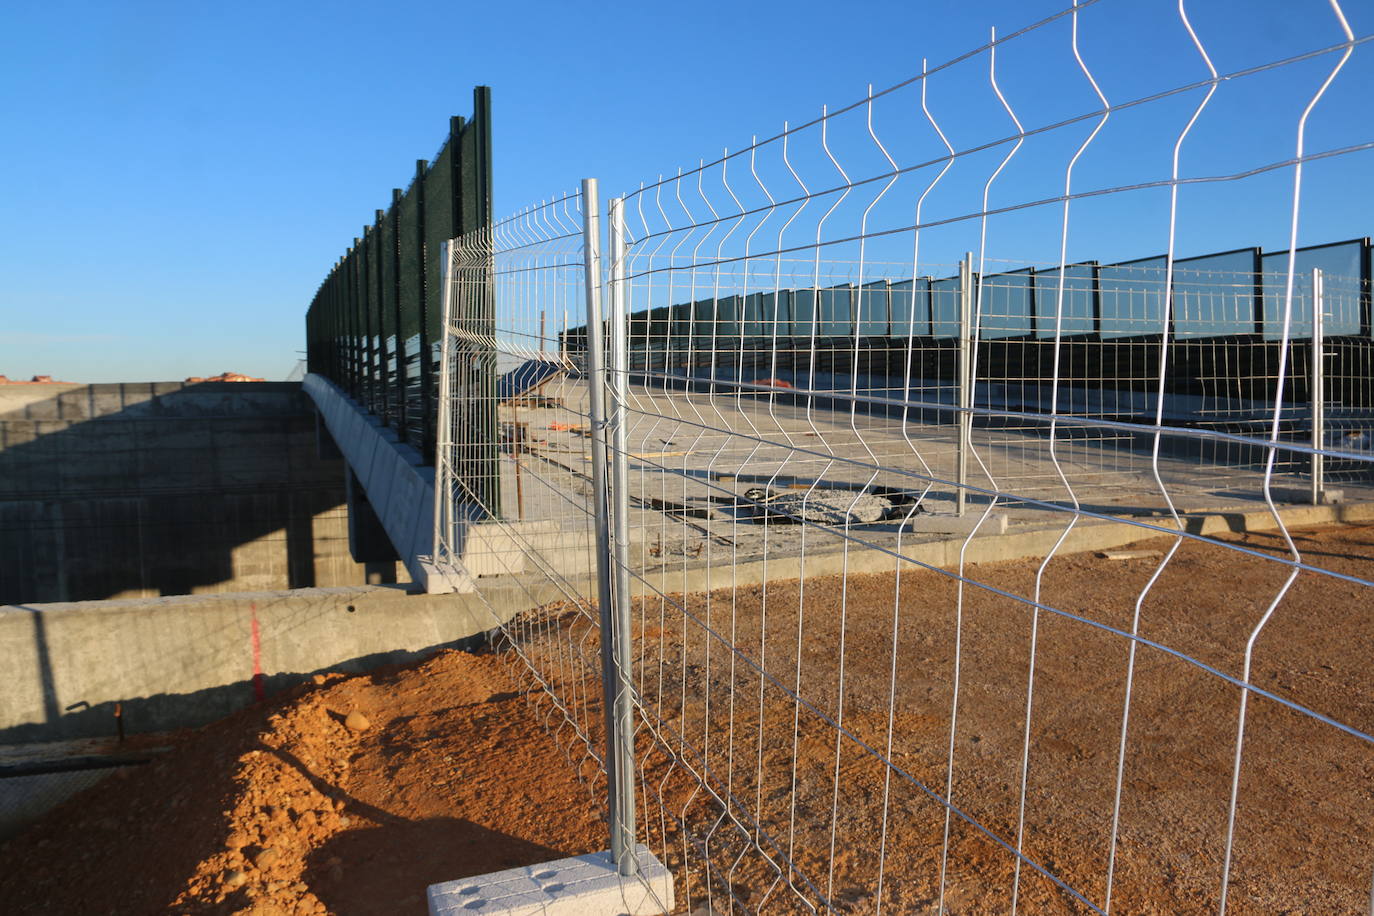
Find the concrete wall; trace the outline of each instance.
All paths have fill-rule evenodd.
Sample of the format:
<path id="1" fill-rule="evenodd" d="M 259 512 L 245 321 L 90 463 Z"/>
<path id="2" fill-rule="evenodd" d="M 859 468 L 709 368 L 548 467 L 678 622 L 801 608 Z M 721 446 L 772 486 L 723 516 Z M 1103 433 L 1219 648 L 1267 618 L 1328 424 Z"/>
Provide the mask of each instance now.
<path id="1" fill-rule="evenodd" d="M 255 702 L 259 688 L 266 697 L 322 671 L 357 671 L 416 658 L 437 647 L 468 644 L 522 609 L 557 597 L 553 590 L 515 586 L 491 590 L 487 596 L 409 594 L 399 585 L 259 593 L 0 606 L 0 655 L 5 667 L 5 689 L 0 691 L 0 764 L 109 753 L 113 743 L 89 740 L 115 738 L 117 707 L 129 734 L 202 725 Z M 102 769 L 0 778 L 0 842 L 68 797 L 114 771 Z"/>
<path id="2" fill-rule="evenodd" d="M 394 563 L 355 564 L 349 553 L 343 461 L 319 456 L 316 415 L 297 383 L 133 383 L 128 384 L 0 386 L 0 590 L 0 604 L 227 592 L 407 581 L 406 573 Z"/>
<path id="3" fill-rule="evenodd" d="M 255 676 L 268 694 L 324 670 L 361 671 L 382 664 L 410 659 L 422 651 L 478 636 L 529 605 L 526 590 L 514 589 L 493 596 L 408 594 L 402 586 L 374 586 L 259 593 L 0 606 L 0 657 L 6 661 L 6 688 L 0 692 L 0 745 L 115 735 L 114 706 L 120 703 L 126 729 L 135 733 L 204 724 L 253 702 Z"/>

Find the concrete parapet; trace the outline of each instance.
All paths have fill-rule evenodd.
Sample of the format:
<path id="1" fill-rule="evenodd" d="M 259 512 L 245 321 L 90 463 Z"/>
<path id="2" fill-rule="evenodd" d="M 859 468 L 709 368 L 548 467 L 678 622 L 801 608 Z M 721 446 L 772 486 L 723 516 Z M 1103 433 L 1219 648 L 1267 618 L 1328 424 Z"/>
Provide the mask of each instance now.
<path id="1" fill-rule="evenodd" d="M 303 389 L 314 401 L 333 440 L 361 484 L 385 532 L 413 580 L 431 594 L 472 590 L 464 572 L 439 570 L 432 562 L 435 487 L 433 467 L 426 467 L 418 450 L 397 441 L 396 436 L 330 381 L 317 374 L 309 374 L 303 382 Z"/>
<path id="2" fill-rule="evenodd" d="M 565 576 L 586 574 L 593 544 L 585 524 L 570 529 L 554 520 L 523 521 L 478 519 L 457 521 L 453 535 L 462 569 L 441 569 L 433 563 L 435 472 L 412 447 L 399 443 L 395 435 L 327 379 L 311 374 L 303 387 L 315 402 L 332 437 L 367 494 L 367 499 L 412 579 L 431 593 L 473 590 L 472 576 L 516 575 L 538 569 Z"/>
<path id="3" fill-rule="evenodd" d="M 595 562 L 595 537 L 585 523 L 568 528 L 556 520 L 535 521 L 483 521 L 461 524 L 458 539 L 461 543 L 464 566 L 471 574 L 481 576 L 499 576 L 537 570 L 547 570 L 564 576 L 586 575 Z"/>
<path id="4" fill-rule="evenodd" d="M 206 723 L 252 702 L 258 689 L 271 692 L 323 670 L 361 671 L 379 664 L 409 660 L 422 651 L 479 636 L 531 604 L 524 590 L 492 588 L 481 598 L 472 595 L 432 596 L 406 593 L 401 587 L 349 587 L 224 595 L 0 606 L 0 656 L 6 660 L 7 688 L 0 692 L 0 744 L 114 735 L 114 704 L 121 704 L 125 726 L 132 731 L 154 731 Z"/>
<path id="5" fill-rule="evenodd" d="M 0 558 L 0 604 L 349 585 L 397 581 L 395 562 L 354 563 L 343 532 L 344 470 L 337 459 L 322 459 L 316 451 L 315 411 L 297 383 L 127 383 L 123 384 L 0 386 Z"/>

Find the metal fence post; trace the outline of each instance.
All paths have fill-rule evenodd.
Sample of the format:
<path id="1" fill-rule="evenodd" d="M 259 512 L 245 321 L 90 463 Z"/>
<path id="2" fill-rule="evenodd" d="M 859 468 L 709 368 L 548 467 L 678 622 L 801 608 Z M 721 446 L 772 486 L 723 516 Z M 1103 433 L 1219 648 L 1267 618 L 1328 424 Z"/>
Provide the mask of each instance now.
<path id="1" fill-rule="evenodd" d="M 442 555 L 441 548 L 447 545 L 451 550 L 453 543 L 453 507 L 452 503 L 453 491 L 449 484 L 450 453 L 452 446 L 452 431 L 450 385 L 450 368 L 452 360 L 450 325 L 452 310 L 453 280 L 452 270 L 453 254 L 453 240 L 441 244 L 441 354 L 439 371 L 437 411 L 438 415 L 436 442 L 433 529 L 433 560 L 437 563 Z"/>
<path id="2" fill-rule="evenodd" d="M 605 733 L 605 765 L 607 774 L 608 821 L 613 859 L 619 864 L 624 854 L 621 826 L 618 763 L 619 759 L 616 709 L 617 685 L 614 642 L 613 549 L 611 534 L 609 488 L 609 467 L 606 432 L 608 424 L 605 397 L 607 383 L 601 298 L 600 224 L 598 186 L 595 178 L 582 181 L 585 286 L 587 313 L 586 340 L 597 566 L 603 710 Z"/>
<path id="3" fill-rule="evenodd" d="M 971 448 L 973 389 L 972 365 L 973 329 L 973 311 L 972 252 L 967 252 L 959 267 L 960 291 L 959 343 L 958 352 L 958 431 L 956 480 L 957 484 L 956 501 L 957 515 L 964 516 L 966 512 L 967 495 L 968 459 Z"/>
<path id="4" fill-rule="evenodd" d="M 611 404 L 608 419 L 612 435 L 611 462 L 611 517 L 614 545 L 614 613 L 611 633 L 613 649 L 615 696 L 614 706 L 616 747 L 616 817 L 612 822 L 612 854 L 622 876 L 638 874 L 638 861 L 635 851 L 635 802 L 633 740 L 633 701 L 628 519 L 629 507 L 628 454 L 626 413 L 628 374 L 628 324 L 625 268 L 626 248 L 623 199 L 609 200 L 608 219 L 611 362 L 610 373 Z"/>
<path id="5" fill-rule="evenodd" d="M 1325 430 L 1324 379 L 1324 295 L 1322 270 L 1314 267 L 1311 278 L 1312 324 L 1311 351 L 1311 442 L 1313 449 L 1311 473 L 1311 498 L 1313 505 L 1319 505 L 1323 499 L 1324 479 L 1324 457 L 1320 451 L 1324 446 Z"/>

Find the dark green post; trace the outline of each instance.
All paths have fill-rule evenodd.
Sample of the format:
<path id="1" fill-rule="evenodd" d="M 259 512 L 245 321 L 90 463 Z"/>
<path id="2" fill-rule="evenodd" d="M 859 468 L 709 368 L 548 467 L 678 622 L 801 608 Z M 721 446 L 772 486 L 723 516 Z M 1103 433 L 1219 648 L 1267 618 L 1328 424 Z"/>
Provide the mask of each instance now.
<path id="1" fill-rule="evenodd" d="M 384 424 L 389 421 L 390 393 L 387 376 L 388 349 L 386 336 L 385 309 L 385 299 L 383 293 L 383 258 L 382 243 L 385 212 L 378 208 L 375 212 L 374 242 L 371 254 L 374 278 L 373 297 L 375 304 L 375 322 L 378 351 L 378 361 L 376 381 L 379 412 Z"/>
<path id="2" fill-rule="evenodd" d="M 426 247 L 424 178 L 428 168 L 428 161 L 421 159 L 416 162 L 416 174 L 414 190 L 417 196 L 417 226 L 419 253 L 418 277 L 419 309 L 419 376 L 421 395 L 421 442 L 415 443 L 427 460 L 432 456 L 434 447 L 434 384 L 432 360 L 430 354 L 431 346 L 428 330 L 429 293 L 426 282 L 427 264 L 431 254 Z"/>
<path id="3" fill-rule="evenodd" d="M 402 442 L 407 441 L 407 398 L 406 389 L 407 371 L 402 319 L 401 290 L 401 235 L 400 212 L 403 191 L 394 187 L 392 194 L 391 220 L 392 230 L 392 250 L 386 254 L 392 258 L 393 268 L 392 277 L 394 286 L 393 295 L 395 338 L 395 355 L 394 396 L 397 407 L 397 433 Z"/>
<path id="4" fill-rule="evenodd" d="M 358 271 L 359 318 L 362 337 L 361 386 L 363 395 L 361 403 L 369 413 L 375 413 L 373 365 L 374 361 L 374 341 L 372 333 L 370 290 L 371 286 L 370 267 L 368 255 L 371 239 L 370 227 L 363 226 L 363 234 L 357 251 Z"/>

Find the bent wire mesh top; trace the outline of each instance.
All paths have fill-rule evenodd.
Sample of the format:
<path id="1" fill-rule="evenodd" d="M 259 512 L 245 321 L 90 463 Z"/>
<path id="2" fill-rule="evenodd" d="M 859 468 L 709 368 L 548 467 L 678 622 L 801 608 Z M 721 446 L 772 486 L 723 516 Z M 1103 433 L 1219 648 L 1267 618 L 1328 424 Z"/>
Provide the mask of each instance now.
<path id="1" fill-rule="evenodd" d="M 625 303 L 628 367 L 613 387 L 627 445 L 609 458 L 626 472 L 636 725 L 634 751 L 642 837 L 675 872 L 680 902 L 718 912 L 921 912 L 1356 911 L 1368 906 L 1374 821 L 1365 796 L 1374 761 L 1368 666 L 1369 528 L 1299 529 L 1302 524 L 1373 521 L 1369 438 L 1374 428 L 1368 239 L 1353 238 L 1331 190 L 1374 145 L 1363 107 L 1371 56 L 1338 2 L 1287 17 L 1279 39 L 1234 27 L 1242 6 L 1137 8 L 1104 0 L 1076 5 L 842 107 L 636 189 L 624 197 L 626 251 L 609 253 L 607 295 Z M 469 260 L 495 314 L 494 331 L 453 326 L 452 337 L 503 363 L 510 385 L 499 393 L 501 518 L 466 528 L 483 595 L 517 582 L 535 608 L 502 624 L 515 663 L 579 771 L 604 792 L 602 635 L 593 593 L 591 474 L 586 411 L 583 212 L 548 203 L 526 212 Z M 1240 109 L 1265 112 L 1259 127 L 1234 117 Z M 521 387 L 545 363 L 552 381 Z"/>

